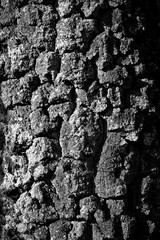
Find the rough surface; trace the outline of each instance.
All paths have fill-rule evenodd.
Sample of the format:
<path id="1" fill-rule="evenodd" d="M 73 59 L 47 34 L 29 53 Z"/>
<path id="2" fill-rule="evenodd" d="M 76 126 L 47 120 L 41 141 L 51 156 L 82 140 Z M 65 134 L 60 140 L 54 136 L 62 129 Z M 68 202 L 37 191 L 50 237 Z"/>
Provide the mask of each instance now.
<path id="1" fill-rule="evenodd" d="M 0 7 L 0 240 L 160 240 L 160 234 L 160 117 L 160 59 L 159 55 L 160 47 L 160 24 L 159 13 L 160 5 L 158 0 L 53 0 L 0 0 Z"/>

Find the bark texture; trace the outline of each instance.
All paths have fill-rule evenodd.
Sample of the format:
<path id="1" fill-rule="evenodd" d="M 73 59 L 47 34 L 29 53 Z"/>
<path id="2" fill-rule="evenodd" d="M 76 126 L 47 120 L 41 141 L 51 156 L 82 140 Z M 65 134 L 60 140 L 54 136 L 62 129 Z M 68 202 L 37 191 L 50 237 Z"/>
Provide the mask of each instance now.
<path id="1" fill-rule="evenodd" d="M 143 0 L 0 0 L 0 162 L 0 232 L 1 240 L 160 240 L 160 68 L 159 59 L 160 45 L 159 36 L 158 1 Z"/>

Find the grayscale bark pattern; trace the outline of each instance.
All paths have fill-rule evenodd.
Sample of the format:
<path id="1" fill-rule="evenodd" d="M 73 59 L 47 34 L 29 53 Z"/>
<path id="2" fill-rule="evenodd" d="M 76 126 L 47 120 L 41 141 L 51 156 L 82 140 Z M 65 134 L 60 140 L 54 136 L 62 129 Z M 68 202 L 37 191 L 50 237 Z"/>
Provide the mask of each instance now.
<path id="1" fill-rule="evenodd" d="M 0 7 L 0 240 L 160 240 L 160 56 L 159 1 L 153 0 L 0 0 Z"/>

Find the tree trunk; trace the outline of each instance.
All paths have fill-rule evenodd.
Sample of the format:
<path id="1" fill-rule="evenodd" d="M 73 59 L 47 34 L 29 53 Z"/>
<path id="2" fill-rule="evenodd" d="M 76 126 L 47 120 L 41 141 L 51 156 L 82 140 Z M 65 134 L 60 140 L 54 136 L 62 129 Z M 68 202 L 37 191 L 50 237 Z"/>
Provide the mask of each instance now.
<path id="1" fill-rule="evenodd" d="M 0 13 L 0 78 L 1 82 L 0 119 L 0 209 L 0 224 L 1 240 L 143 240 L 160 240 L 160 93 L 159 38 L 160 40 L 158 1 L 142 0 L 42 0 L 1 0 Z"/>

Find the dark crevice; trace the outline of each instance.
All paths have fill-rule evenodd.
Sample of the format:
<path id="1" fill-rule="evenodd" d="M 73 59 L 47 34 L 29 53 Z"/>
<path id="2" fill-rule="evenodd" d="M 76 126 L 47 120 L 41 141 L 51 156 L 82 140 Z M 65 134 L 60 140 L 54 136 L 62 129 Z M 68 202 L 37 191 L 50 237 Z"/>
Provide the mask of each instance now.
<path id="1" fill-rule="evenodd" d="M 101 122 L 102 126 L 101 125 L 103 134 L 104 135 L 100 138 L 102 139 L 97 140 L 99 141 L 99 146 L 97 147 L 98 149 L 97 153 L 95 157 L 94 166 L 93 164 L 94 172 L 94 176 L 98 175 L 97 174 L 97 168 L 101 155 L 102 150 L 105 142 L 106 141 L 107 129 L 106 121 L 101 118 Z M 95 189 L 95 184 L 93 180 L 93 189 Z M 95 192 L 94 193 L 95 195 Z"/>

